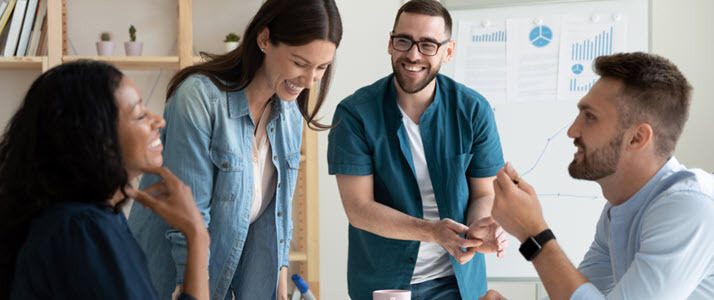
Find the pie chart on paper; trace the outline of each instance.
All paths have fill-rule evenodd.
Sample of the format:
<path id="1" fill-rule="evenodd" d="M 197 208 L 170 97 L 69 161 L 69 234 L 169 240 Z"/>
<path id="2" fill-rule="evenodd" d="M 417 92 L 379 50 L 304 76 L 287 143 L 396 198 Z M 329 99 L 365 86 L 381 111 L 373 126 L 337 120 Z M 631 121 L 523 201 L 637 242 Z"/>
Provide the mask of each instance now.
<path id="1" fill-rule="evenodd" d="M 543 25 L 539 25 L 532 29 L 529 35 L 529 39 L 532 44 L 537 47 L 543 47 L 549 44 L 553 37 L 553 33 L 549 27 Z"/>

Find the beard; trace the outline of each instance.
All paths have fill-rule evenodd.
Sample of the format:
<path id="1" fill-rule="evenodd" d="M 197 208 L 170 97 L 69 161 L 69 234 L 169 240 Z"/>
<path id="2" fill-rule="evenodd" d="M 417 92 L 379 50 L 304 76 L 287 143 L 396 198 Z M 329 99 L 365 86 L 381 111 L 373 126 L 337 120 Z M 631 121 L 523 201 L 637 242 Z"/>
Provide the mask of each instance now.
<path id="1" fill-rule="evenodd" d="M 416 62 L 409 61 L 407 58 L 403 58 L 396 61 L 392 60 L 392 66 L 397 82 L 402 89 L 404 91 L 409 94 L 417 93 L 424 89 L 436 76 L 438 74 L 441 64 L 441 62 L 436 68 L 432 68 L 431 64 L 426 63 L 426 70 L 428 70 L 427 76 L 421 80 L 416 80 L 405 75 L 404 72 L 406 72 L 401 66 L 401 62 L 408 63 L 422 63 L 418 61 Z"/>
<path id="2" fill-rule="evenodd" d="M 570 164 L 568 168 L 569 173 L 572 178 L 577 179 L 590 180 L 595 181 L 615 173 L 620 156 L 620 146 L 624 135 L 624 131 L 611 140 L 607 145 L 599 149 L 595 149 L 592 153 L 587 154 L 585 146 L 579 138 L 574 139 L 574 144 L 583 148 L 583 156 L 581 161 L 573 160 Z"/>

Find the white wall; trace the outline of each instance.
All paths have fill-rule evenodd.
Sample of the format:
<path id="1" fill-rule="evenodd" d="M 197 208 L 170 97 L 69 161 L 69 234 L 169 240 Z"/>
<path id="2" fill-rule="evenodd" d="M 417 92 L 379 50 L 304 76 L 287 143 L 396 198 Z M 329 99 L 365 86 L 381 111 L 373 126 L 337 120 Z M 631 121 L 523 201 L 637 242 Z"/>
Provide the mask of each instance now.
<path id="1" fill-rule="evenodd" d="M 321 113 L 324 122 L 330 122 L 338 103 L 359 88 L 370 84 L 392 72 L 390 58 L 387 52 L 389 33 L 391 31 L 396 13 L 402 2 L 398 0 L 337 0 L 343 23 L 343 39 L 336 55 L 336 68 L 330 93 Z M 344 212 L 334 176 L 328 175 L 327 158 L 327 131 L 318 136 L 319 162 L 320 235 L 320 279 L 321 299 L 348 299 L 346 278 L 347 266 L 348 221 Z"/>
<path id="2" fill-rule="evenodd" d="M 652 51 L 671 59 L 679 66 L 695 88 L 691 117 L 679 144 L 677 155 L 687 166 L 698 166 L 714 172 L 714 159 L 711 154 L 714 149 L 714 121 L 709 116 L 714 110 L 714 86 L 708 76 L 714 68 L 714 36 L 709 32 L 714 26 L 714 20 L 706 15 L 714 11 L 714 3 L 710 0 L 652 0 Z M 323 121 L 330 121 L 337 103 L 360 87 L 367 85 L 391 72 L 386 48 L 388 35 L 401 0 L 336 0 L 343 19 L 344 34 L 342 44 L 338 50 L 332 88 L 321 114 Z M 111 31 L 117 44 L 114 54 L 123 55 L 123 46 L 119 44 L 127 39 L 128 24 L 136 25 L 138 39 L 144 41 L 144 55 L 166 55 L 174 53 L 176 30 L 176 9 L 174 1 L 151 1 L 135 0 L 113 1 L 72 0 L 68 2 L 68 35 L 79 55 L 95 55 L 94 44 L 101 31 Z M 327 174 L 326 150 L 327 146 L 327 132 L 319 133 L 320 209 L 321 299 L 346 299 L 347 220 L 342 207 L 334 177 Z M 259 6 L 260 1 L 203 0 L 194 2 L 194 40 L 197 50 L 220 51 L 223 36 L 232 30 L 242 36 L 243 29 Z M 15 110 L 31 82 L 40 73 L 33 71 L 0 71 L 0 124 L 4 125 Z M 161 112 L 170 71 L 137 71 L 128 73 L 136 82 L 142 95 L 147 98 L 158 79 L 154 92 L 149 100 L 149 107 L 156 112 Z"/>
<path id="3" fill-rule="evenodd" d="M 680 69 L 688 79 L 694 88 L 690 117 L 682 135 L 675 154 L 681 162 L 690 167 L 698 167 L 710 172 L 714 172 L 714 119 L 712 115 L 714 111 L 714 84 L 711 78 L 714 67 L 714 35 L 710 31 L 714 26 L 714 18 L 710 17 L 714 9 L 714 1 L 708 0 L 652 0 L 652 39 L 651 52 L 659 54 L 672 60 Z"/>

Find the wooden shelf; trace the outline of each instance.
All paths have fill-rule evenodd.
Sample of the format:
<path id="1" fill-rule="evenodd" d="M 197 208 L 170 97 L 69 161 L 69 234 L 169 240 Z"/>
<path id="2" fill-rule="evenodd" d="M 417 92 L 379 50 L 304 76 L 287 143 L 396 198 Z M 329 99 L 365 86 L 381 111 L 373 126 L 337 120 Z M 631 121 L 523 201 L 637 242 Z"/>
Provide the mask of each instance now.
<path id="1" fill-rule="evenodd" d="M 28 56 L 26 57 L 0 57 L 0 69 L 26 70 L 37 70 L 42 71 L 43 67 L 43 63 L 46 63 L 48 57 L 42 57 Z"/>
<path id="2" fill-rule="evenodd" d="M 289 256 L 289 261 L 292 262 L 302 262 L 307 261 L 307 255 L 305 252 L 295 251 L 290 251 Z"/>
<path id="3" fill-rule="evenodd" d="M 125 70 L 136 70 L 159 69 L 179 69 L 179 61 L 178 56 L 63 56 L 63 62 L 69 62 L 84 59 L 88 59 L 106 62 L 114 65 L 118 68 Z"/>

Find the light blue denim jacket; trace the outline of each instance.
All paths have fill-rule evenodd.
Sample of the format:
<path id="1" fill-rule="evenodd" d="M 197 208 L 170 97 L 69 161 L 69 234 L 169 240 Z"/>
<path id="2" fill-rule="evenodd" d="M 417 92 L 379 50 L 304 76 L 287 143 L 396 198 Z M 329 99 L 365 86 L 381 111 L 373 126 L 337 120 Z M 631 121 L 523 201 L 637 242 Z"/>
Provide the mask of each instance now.
<path id="1" fill-rule="evenodd" d="M 229 92 L 221 91 L 204 75 L 193 75 L 184 80 L 167 103 L 164 112 L 166 126 L 161 132 L 161 140 L 165 148 L 163 152 L 164 165 L 191 188 L 196 203 L 208 228 L 211 239 L 209 265 L 211 299 L 223 299 L 236 272 L 250 274 L 240 286 L 253 289 L 262 287 L 276 290 L 279 268 L 288 265 L 289 247 L 292 235 L 291 204 L 299 167 L 303 120 L 296 103 L 277 100 L 273 102 L 273 112 L 267 124 L 267 133 L 272 149 L 272 156 L 278 175 L 277 190 L 269 208 L 251 225 L 249 221 L 254 184 L 251 145 L 255 129 L 245 91 Z M 155 214 L 140 205 L 133 205 L 128 222 L 147 257 L 154 285 L 160 298 L 170 295 L 177 284 L 182 284 L 187 256 L 185 237 Z M 159 180 L 156 176 L 147 175 L 142 179 L 140 188 L 145 188 Z M 236 269 L 241 261 L 241 270 Z"/>

